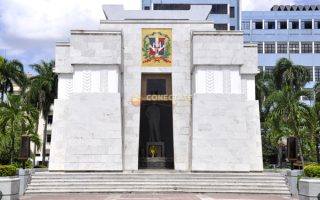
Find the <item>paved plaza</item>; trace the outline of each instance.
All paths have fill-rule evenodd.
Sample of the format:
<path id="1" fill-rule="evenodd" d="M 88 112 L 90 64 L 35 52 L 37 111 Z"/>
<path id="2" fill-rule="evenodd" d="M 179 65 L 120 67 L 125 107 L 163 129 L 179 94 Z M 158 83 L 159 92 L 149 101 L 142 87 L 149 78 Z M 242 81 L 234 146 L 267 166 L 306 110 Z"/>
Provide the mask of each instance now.
<path id="1" fill-rule="evenodd" d="M 50 194 L 46 195 L 26 195 L 21 198 L 21 200 L 296 200 L 293 198 L 276 196 L 260 195 L 248 195 L 232 194 L 234 195 L 228 194 Z"/>

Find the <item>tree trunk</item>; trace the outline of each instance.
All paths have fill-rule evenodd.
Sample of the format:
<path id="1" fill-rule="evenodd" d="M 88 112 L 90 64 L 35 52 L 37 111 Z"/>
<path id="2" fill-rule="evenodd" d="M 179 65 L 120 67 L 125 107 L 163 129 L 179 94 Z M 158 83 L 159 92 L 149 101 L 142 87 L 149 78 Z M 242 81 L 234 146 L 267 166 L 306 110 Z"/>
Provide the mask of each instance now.
<path id="1" fill-rule="evenodd" d="M 316 137 L 316 151 L 317 159 L 317 163 L 320 164 L 320 157 L 319 150 L 319 146 L 320 140 L 319 142 L 319 137 Z"/>
<path id="2" fill-rule="evenodd" d="M 302 143 L 300 138 L 298 137 L 297 136 L 298 142 L 298 147 L 299 149 L 300 157 L 302 164 L 303 169 L 305 165 L 304 160 L 302 147 Z"/>
<path id="3" fill-rule="evenodd" d="M 10 155 L 11 153 L 10 158 L 10 164 L 13 165 L 14 161 L 14 152 L 15 154 L 14 150 L 15 140 L 14 136 L 12 137 L 11 135 L 11 142 Z"/>
<path id="4" fill-rule="evenodd" d="M 278 168 L 282 168 L 282 147 L 280 146 L 278 146 L 278 165 L 277 163 Z"/>
<path id="5" fill-rule="evenodd" d="M 33 162 L 33 166 L 37 165 L 36 164 L 35 161 L 36 163 L 35 159 L 36 161 L 36 145 L 34 142 L 34 148 L 33 152 L 34 152 Z M 39 118 L 36 123 L 36 132 L 38 135 Z"/>
<path id="6" fill-rule="evenodd" d="M 47 131 L 47 117 L 49 116 L 44 116 L 45 124 L 43 134 L 43 139 L 42 154 L 42 165 L 45 165 L 46 151 L 46 147 Z"/>

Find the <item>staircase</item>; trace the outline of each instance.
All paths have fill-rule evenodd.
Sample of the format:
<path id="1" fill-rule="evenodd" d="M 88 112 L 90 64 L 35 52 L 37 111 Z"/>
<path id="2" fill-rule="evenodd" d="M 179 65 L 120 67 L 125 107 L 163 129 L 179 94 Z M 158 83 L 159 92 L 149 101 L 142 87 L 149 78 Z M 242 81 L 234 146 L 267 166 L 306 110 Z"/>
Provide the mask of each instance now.
<path id="1" fill-rule="evenodd" d="M 162 172 L 150 171 L 130 173 L 84 173 L 40 172 L 33 175 L 32 180 L 27 189 L 26 194 L 57 193 L 107 193 L 111 192 L 115 193 L 128 192 L 145 192 L 160 193 L 164 192 L 209 193 L 226 193 L 249 194 L 267 194 L 272 195 L 291 196 L 284 177 L 277 173 L 194 173 L 167 171 Z"/>

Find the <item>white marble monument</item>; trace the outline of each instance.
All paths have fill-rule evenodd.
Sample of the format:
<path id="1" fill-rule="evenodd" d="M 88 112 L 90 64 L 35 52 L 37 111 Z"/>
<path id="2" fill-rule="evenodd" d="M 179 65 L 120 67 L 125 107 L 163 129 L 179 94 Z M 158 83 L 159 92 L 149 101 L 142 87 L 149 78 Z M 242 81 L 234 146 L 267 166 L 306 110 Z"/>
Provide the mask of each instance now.
<path id="1" fill-rule="evenodd" d="M 170 102 L 171 108 L 161 108 L 160 134 L 166 134 L 170 136 L 159 136 L 164 144 L 172 143 L 173 170 L 190 171 L 221 171 L 240 172 L 263 171 L 262 152 L 258 103 L 255 99 L 255 76 L 257 72 L 257 46 L 252 44 L 244 44 L 242 32 L 232 31 L 218 31 L 214 30 L 212 21 L 207 19 L 211 6 L 192 6 L 190 10 L 182 11 L 126 11 L 120 6 L 102 6 L 107 20 L 101 20 L 99 30 L 71 30 L 70 42 L 58 42 L 56 49 L 56 65 L 55 72 L 59 74 L 58 97 L 54 104 L 53 128 L 49 166 L 49 171 L 116 171 L 139 170 L 139 157 L 143 156 L 143 131 L 142 124 L 149 125 L 142 108 L 144 97 L 157 101 L 160 96 L 164 102 Z M 145 75 L 170 78 L 153 78 L 151 82 Z M 168 144 L 165 149 L 170 149 Z"/>

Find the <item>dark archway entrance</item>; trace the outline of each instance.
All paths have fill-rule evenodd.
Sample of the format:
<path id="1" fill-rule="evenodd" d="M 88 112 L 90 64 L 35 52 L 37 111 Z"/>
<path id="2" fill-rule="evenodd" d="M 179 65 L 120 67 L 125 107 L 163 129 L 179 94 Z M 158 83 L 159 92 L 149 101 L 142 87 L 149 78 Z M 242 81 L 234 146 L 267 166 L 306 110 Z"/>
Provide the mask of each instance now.
<path id="1" fill-rule="evenodd" d="M 172 109 L 172 85 L 171 74 L 142 74 L 141 95 L 140 123 L 139 156 L 139 169 L 173 169 L 174 165 L 173 132 Z"/>

